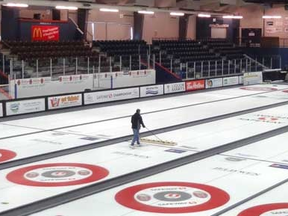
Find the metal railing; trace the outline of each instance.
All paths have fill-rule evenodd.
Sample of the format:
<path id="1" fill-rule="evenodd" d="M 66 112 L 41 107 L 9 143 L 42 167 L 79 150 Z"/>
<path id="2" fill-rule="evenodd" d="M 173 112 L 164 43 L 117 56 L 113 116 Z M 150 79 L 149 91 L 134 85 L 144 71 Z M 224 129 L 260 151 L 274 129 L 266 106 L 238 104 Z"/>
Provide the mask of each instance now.
<path id="1" fill-rule="evenodd" d="M 56 79 L 60 76 L 66 75 L 89 74 L 108 72 L 116 72 L 123 71 L 140 70 L 150 68 L 155 68 L 155 63 L 158 63 L 183 79 L 194 79 L 220 76 L 234 74 L 240 74 L 244 72 L 262 71 L 268 68 L 272 69 L 281 68 L 282 62 L 281 56 L 249 56 L 245 55 L 240 59 L 230 59 L 218 57 L 220 58 L 213 60 L 194 61 L 196 60 L 183 61 L 179 58 L 173 58 L 173 56 L 166 56 L 165 58 L 161 55 L 154 54 L 150 55 L 147 51 L 147 55 L 136 55 L 107 57 L 102 55 L 96 58 L 81 57 L 57 58 L 36 59 L 24 60 L 19 60 L 15 58 L 7 58 L 4 54 L 0 59 L 0 64 L 2 67 L 2 72 L 10 76 L 10 77 L 20 79 L 38 77 L 52 77 L 52 79 Z"/>
<path id="2" fill-rule="evenodd" d="M 150 68 L 150 61 L 148 61 L 151 55 L 138 55 L 107 57 L 101 55 L 97 58 L 81 57 L 57 58 L 34 59 L 24 60 L 19 60 L 15 58 L 6 59 L 6 63 L 1 66 L 4 72 L 14 78 L 20 79 L 38 77 L 46 77 L 48 76 L 54 79 L 60 76 L 67 75 L 88 74 L 92 73 L 111 72 L 117 72 L 125 70 L 131 71 L 132 70 L 138 70 Z"/>

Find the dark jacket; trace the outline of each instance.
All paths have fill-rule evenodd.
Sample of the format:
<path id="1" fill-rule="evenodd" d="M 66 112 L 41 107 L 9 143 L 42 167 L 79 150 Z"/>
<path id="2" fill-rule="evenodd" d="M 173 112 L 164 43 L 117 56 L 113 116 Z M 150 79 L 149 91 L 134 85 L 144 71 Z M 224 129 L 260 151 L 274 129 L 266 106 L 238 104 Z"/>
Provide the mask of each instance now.
<path id="1" fill-rule="evenodd" d="M 145 126 L 142 119 L 142 118 L 140 114 L 136 112 L 131 118 L 132 128 L 135 129 L 140 129 L 140 123 L 144 128 Z"/>

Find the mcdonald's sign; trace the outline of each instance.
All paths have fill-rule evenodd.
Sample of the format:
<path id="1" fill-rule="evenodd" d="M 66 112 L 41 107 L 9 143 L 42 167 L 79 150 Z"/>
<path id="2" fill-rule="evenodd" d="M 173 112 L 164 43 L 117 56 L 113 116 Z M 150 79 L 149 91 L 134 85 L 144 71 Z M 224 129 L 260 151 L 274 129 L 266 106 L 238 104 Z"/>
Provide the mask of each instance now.
<path id="1" fill-rule="evenodd" d="M 33 41 L 58 41 L 59 39 L 59 26 L 32 26 L 31 33 L 32 42 Z"/>

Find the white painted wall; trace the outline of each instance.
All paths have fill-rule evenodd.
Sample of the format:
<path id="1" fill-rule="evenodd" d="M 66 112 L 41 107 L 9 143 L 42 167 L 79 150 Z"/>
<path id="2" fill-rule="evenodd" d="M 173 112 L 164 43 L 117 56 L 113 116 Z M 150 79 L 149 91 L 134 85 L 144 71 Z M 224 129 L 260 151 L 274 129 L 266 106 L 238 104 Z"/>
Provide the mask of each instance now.
<path id="1" fill-rule="evenodd" d="M 151 44 L 152 38 L 178 38 L 179 24 L 179 18 L 177 17 L 171 17 L 169 13 L 156 13 L 153 15 L 145 15 L 143 29 L 143 39 L 147 41 L 147 42 Z"/>

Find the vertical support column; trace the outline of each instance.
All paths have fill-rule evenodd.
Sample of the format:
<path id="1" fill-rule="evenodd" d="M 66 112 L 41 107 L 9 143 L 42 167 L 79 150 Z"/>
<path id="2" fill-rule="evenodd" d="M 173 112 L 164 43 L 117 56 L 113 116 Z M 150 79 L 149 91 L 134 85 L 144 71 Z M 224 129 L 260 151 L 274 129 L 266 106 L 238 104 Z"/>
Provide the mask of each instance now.
<path id="1" fill-rule="evenodd" d="M 109 71 L 112 72 L 112 59 L 110 55 L 109 60 Z"/>
<path id="2" fill-rule="evenodd" d="M 6 55 L 2 54 L 2 70 L 4 74 L 5 72 L 5 56 Z"/>
<path id="3" fill-rule="evenodd" d="M 65 63 L 65 56 L 63 59 L 63 74 L 64 76 L 66 72 Z"/>
<path id="4" fill-rule="evenodd" d="M 98 73 L 102 72 L 101 71 L 101 56 L 99 54 L 98 63 Z"/>
<path id="5" fill-rule="evenodd" d="M 208 64 L 208 77 L 212 76 L 211 75 L 211 70 L 210 72 L 211 69 L 211 65 L 209 64 L 211 64 L 209 59 Z"/>
<path id="6" fill-rule="evenodd" d="M 147 61 L 148 65 L 148 69 L 150 69 L 150 62 L 151 64 L 150 60 L 151 56 L 152 55 L 148 54 Z M 150 46 L 149 45 L 149 47 L 150 47 Z"/>
<path id="7" fill-rule="evenodd" d="M 201 79 L 203 76 L 203 61 L 201 61 Z"/>
<path id="8" fill-rule="evenodd" d="M 24 79 L 24 73 L 25 67 L 24 69 L 25 65 L 24 60 L 21 61 L 22 65 L 22 77 L 20 78 Z"/>
<path id="9" fill-rule="evenodd" d="M 222 77 L 224 74 L 224 60 L 222 58 Z"/>
<path id="10" fill-rule="evenodd" d="M 90 58 L 88 56 L 87 63 L 87 72 L 89 75 L 90 71 Z"/>
<path id="11" fill-rule="evenodd" d="M 248 59 L 246 58 L 245 73 L 246 72 L 248 72 Z"/>
<path id="12" fill-rule="evenodd" d="M 228 74 L 230 74 L 230 60 L 228 60 Z"/>
<path id="13" fill-rule="evenodd" d="M 78 57 L 76 57 L 76 76 L 78 73 Z"/>
<path id="14" fill-rule="evenodd" d="M 38 59 L 36 59 L 36 75 L 37 79 L 39 76 L 38 63 Z"/>
<path id="15" fill-rule="evenodd" d="M 219 75 L 218 74 L 218 61 L 216 59 L 215 64 L 215 76 Z"/>
<path id="16" fill-rule="evenodd" d="M 122 71 L 122 56 L 120 56 L 120 71 Z"/>
<path id="17" fill-rule="evenodd" d="M 194 79 L 196 79 L 196 62 L 194 62 Z"/>
<path id="18" fill-rule="evenodd" d="M 132 68 L 132 58 L 130 54 L 129 59 L 129 69 L 131 72 Z"/>
<path id="19" fill-rule="evenodd" d="M 50 58 L 50 77 L 52 78 L 53 73 L 52 70 L 52 58 Z"/>
<path id="20" fill-rule="evenodd" d="M 141 70 L 141 55 L 139 55 L 139 70 Z"/>
<path id="21" fill-rule="evenodd" d="M 14 77 L 13 70 L 13 60 L 11 57 L 10 62 L 10 76 L 13 80 Z"/>
<path id="22" fill-rule="evenodd" d="M 190 78 L 189 77 L 188 74 L 189 70 L 188 66 L 188 62 L 186 62 L 186 79 Z"/>

